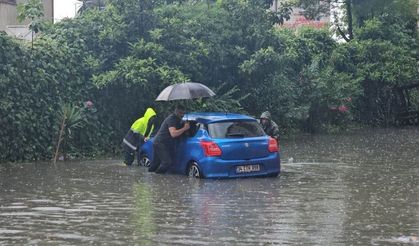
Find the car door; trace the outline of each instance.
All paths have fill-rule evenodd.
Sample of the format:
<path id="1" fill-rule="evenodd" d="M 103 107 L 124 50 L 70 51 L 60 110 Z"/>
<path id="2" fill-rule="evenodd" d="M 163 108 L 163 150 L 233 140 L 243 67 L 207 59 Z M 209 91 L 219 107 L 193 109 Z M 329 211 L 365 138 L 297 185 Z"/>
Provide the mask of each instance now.
<path id="1" fill-rule="evenodd" d="M 195 138 L 196 134 L 200 127 L 198 123 L 194 121 L 190 121 L 190 129 L 186 132 L 176 139 L 175 143 L 174 166 L 174 170 L 175 172 L 183 175 L 187 167 L 188 162 L 191 160 L 191 150 L 194 149 L 194 145 L 198 144 L 199 147 L 199 141 Z"/>

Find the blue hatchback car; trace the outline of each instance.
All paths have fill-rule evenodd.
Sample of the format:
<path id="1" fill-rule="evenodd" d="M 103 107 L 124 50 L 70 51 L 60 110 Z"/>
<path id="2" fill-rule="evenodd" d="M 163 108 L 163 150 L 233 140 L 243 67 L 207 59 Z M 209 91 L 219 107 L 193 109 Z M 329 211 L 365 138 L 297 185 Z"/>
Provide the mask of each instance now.
<path id="1" fill-rule="evenodd" d="M 175 149 L 174 158 L 174 162 L 170 172 L 179 174 L 183 174 L 197 178 L 228 178 L 262 176 L 277 176 L 280 172 L 280 162 L 279 145 L 276 140 L 266 135 L 256 119 L 242 114 L 224 113 L 207 112 L 203 113 L 190 113 L 185 115 L 183 120 L 190 122 L 191 128 L 182 136 L 177 139 Z M 151 161 L 153 151 L 152 138 L 142 145 L 139 164 L 143 166 L 149 166 Z"/>

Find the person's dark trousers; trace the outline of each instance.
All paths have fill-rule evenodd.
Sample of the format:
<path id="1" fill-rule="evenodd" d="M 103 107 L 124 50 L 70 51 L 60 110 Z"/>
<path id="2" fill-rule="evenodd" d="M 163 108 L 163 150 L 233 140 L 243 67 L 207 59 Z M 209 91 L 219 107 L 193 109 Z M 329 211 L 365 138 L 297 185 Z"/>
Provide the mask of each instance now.
<path id="1" fill-rule="evenodd" d="M 131 149 L 131 148 L 124 144 L 123 143 L 124 153 L 125 151 L 125 156 L 124 163 L 129 166 L 132 165 L 133 162 L 135 158 L 135 151 Z"/>
<path id="2" fill-rule="evenodd" d="M 153 160 L 148 170 L 151 172 L 161 173 L 165 173 L 170 167 L 172 162 L 172 157 L 171 159 L 170 151 L 167 146 L 161 143 L 155 142 L 153 144 Z"/>
<path id="3" fill-rule="evenodd" d="M 132 165 L 133 161 L 134 161 L 137 150 L 140 150 L 141 145 L 143 141 L 144 141 L 142 136 L 140 134 L 136 133 L 131 130 L 129 130 L 124 139 L 124 141 L 129 142 L 127 143 L 123 142 L 123 147 L 125 154 L 125 158 L 124 163 L 129 166 Z M 129 146 L 128 145 L 128 144 L 136 148 L 136 150 L 135 150 Z"/>

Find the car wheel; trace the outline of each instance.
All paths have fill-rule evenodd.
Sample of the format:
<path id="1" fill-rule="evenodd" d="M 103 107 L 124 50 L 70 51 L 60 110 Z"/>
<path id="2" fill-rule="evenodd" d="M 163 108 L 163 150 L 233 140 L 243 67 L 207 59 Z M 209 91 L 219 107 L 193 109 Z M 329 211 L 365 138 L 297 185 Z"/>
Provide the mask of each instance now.
<path id="1" fill-rule="evenodd" d="M 202 178 L 202 175 L 197 163 L 196 162 L 192 162 L 189 166 L 188 171 L 187 173 L 188 177 L 195 178 Z"/>
<path id="2" fill-rule="evenodd" d="M 149 167 L 151 163 L 151 162 L 147 155 L 141 155 L 139 162 L 139 166 Z"/>

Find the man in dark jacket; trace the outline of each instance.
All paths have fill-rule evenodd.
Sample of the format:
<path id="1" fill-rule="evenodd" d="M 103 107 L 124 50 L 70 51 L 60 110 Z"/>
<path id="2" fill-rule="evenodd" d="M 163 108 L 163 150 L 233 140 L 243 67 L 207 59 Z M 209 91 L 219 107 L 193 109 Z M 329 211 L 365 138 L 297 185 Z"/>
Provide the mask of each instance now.
<path id="1" fill-rule="evenodd" d="M 145 113 L 144 116 L 136 120 L 132 125 L 123 140 L 123 146 L 125 154 L 125 158 L 124 163 L 129 166 L 132 164 L 135 158 L 135 152 L 139 153 L 138 151 L 142 143 L 147 140 L 153 131 L 154 127 L 154 123 L 156 116 L 156 112 L 152 108 L 148 108 Z M 138 159 L 139 162 L 139 158 Z"/>
<path id="2" fill-rule="evenodd" d="M 278 125 L 271 119 L 271 115 L 269 111 L 266 111 L 262 113 L 260 117 L 260 123 L 265 133 L 275 139 L 276 139 L 278 144 L 279 144 L 280 134 Z"/>
<path id="3" fill-rule="evenodd" d="M 165 173 L 172 165 L 175 146 L 175 139 L 179 137 L 186 131 L 190 128 L 189 122 L 185 122 L 182 126 L 182 119 L 185 113 L 185 109 L 180 105 L 176 107 L 175 111 L 164 120 L 153 141 L 153 159 L 151 164 L 148 170 L 151 172 L 161 173 Z"/>

